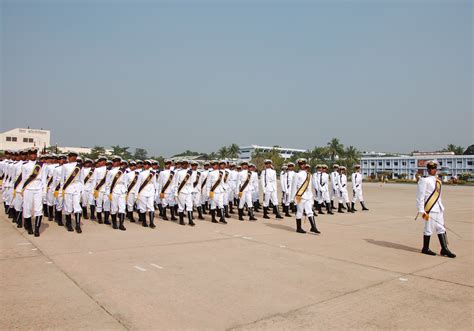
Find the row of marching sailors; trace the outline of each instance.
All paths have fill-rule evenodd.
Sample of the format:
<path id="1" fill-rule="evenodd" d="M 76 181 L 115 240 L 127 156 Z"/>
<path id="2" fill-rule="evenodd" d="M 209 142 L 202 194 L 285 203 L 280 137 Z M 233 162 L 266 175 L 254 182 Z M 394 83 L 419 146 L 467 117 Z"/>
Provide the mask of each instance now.
<path id="1" fill-rule="evenodd" d="M 359 199 L 363 210 L 369 210 L 365 206 L 362 193 L 362 178 L 359 165 L 355 165 L 355 171 L 352 175 L 353 197 L 351 206 L 349 202 L 347 183 L 346 168 L 334 165 L 335 170 L 331 173 L 332 193 L 332 198 L 330 194 L 328 169 L 327 165 L 318 165 L 316 173 L 311 174 L 311 169 L 308 165 L 306 159 L 302 158 L 297 160 L 299 171 L 295 173 L 295 164 L 289 163 L 284 166 L 280 177 L 283 195 L 283 203 L 286 214 L 290 208 L 296 209 L 296 231 L 300 233 L 306 233 L 302 228 L 301 220 L 303 216 L 307 217 L 311 226 L 310 232 L 320 233 L 316 226 L 314 210 L 316 210 L 319 214 L 323 214 L 322 207 L 325 206 L 328 214 L 333 214 L 332 209 L 334 208 L 333 199 L 339 199 L 338 213 L 343 213 L 343 202 L 345 202 L 349 212 L 355 212 L 355 202 Z"/>
<path id="2" fill-rule="evenodd" d="M 343 209 L 352 213 L 356 212 L 355 203 L 359 201 L 363 210 L 369 210 L 365 205 L 362 190 L 362 176 L 360 172 L 360 165 L 354 165 L 355 171 L 351 174 L 352 186 L 352 200 L 349 206 L 349 199 L 347 183 L 346 167 L 334 164 L 332 173 L 328 175 L 328 166 L 324 164 L 316 165 L 316 171 L 313 175 L 312 182 L 312 187 L 314 191 L 314 209 L 320 214 L 325 214 L 322 209 L 325 208 L 328 214 L 333 215 L 332 209 L 336 209 L 334 205 L 334 200 L 338 200 L 338 213 L 344 213 Z M 288 211 L 296 209 L 294 203 L 290 201 L 290 191 L 295 170 L 295 164 L 291 162 L 283 164 L 280 176 L 282 191 L 282 203 L 284 210 L 285 216 L 289 216 Z M 331 189 L 328 185 L 331 178 Z"/>

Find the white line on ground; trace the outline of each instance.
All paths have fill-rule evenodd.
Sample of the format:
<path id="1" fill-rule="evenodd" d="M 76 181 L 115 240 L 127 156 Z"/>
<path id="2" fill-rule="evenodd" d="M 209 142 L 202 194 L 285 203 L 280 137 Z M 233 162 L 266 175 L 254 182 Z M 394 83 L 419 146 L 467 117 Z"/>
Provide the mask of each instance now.
<path id="1" fill-rule="evenodd" d="M 93 252 L 91 251 L 89 251 L 88 254 L 93 254 Z"/>
<path id="2" fill-rule="evenodd" d="M 149 264 L 154 267 L 159 269 L 163 269 L 164 268 L 160 266 L 152 263 Z"/>
<path id="3" fill-rule="evenodd" d="M 138 266 L 134 266 L 134 268 L 138 270 L 143 272 L 147 271 L 147 270 L 143 268 Z"/>
<path id="4" fill-rule="evenodd" d="M 235 234 L 234 237 L 241 237 L 243 235 Z"/>
<path id="5" fill-rule="evenodd" d="M 250 237 L 243 236 L 242 238 L 247 240 L 251 240 L 254 238 Z"/>
<path id="6" fill-rule="evenodd" d="M 52 264 L 54 262 L 48 261 L 44 262 L 47 264 Z"/>
<path id="7" fill-rule="evenodd" d="M 286 246 L 285 245 L 281 245 L 278 247 L 282 248 L 286 248 Z"/>
<path id="8" fill-rule="evenodd" d="M 27 242 L 29 243 L 18 243 L 18 245 L 29 245 L 32 243 Z"/>
<path id="9" fill-rule="evenodd" d="M 409 280 L 405 278 L 399 278 L 400 281 L 405 282 Z"/>
<path id="10" fill-rule="evenodd" d="M 34 248 L 30 250 L 36 251 L 37 249 L 38 248 Z"/>

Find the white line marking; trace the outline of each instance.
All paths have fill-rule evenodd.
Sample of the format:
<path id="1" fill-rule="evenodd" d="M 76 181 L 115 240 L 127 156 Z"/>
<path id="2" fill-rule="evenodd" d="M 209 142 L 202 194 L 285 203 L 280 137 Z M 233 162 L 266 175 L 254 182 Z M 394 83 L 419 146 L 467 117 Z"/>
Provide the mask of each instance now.
<path id="1" fill-rule="evenodd" d="M 44 263 L 48 264 L 52 264 L 54 262 L 48 261 Z"/>
<path id="2" fill-rule="evenodd" d="M 18 245 L 29 245 L 32 243 L 27 242 L 29 243 L 18 243 Z"/>
<path id="3" fill-rule="evenodd" d="M 241 237 L 243 235 L 235 234 L 234 237 Z"/>
<path id="4" fill-rule="evenodd" d="M 143 272 L 147 271 L 147 270 L 138 266 L 134 266 L 134 268 L 138 270 Z"/>
<path id="5" fill-rule="evenodd" d="M 242 238 L 247 240 L 251 240 L 254 238 L 250 237 L 243 236 Z"/>
<path id="6" fill-rule="evenodd" d="M 164 268 L 160 266 L 152 263 L 150 263 L 150 265 L 159 269 L 163 269 Z"/>
<path id="7" fill-rule="evenodd" d="M 409 280 L 405 278 L 399 278 L 400 281 L 405 282 Z"/>
<path id="8" fill-rule="evenodd" d="M 91 251 L 89 251 L 88 254 L 93 254 L 93 252 Z"/>
<path id="9" fill-rule="evenodd" d="M 30 250 L 36 251 L 37 249 L 38 248 L 34 248 Z"/>
<path id="10" fill-rule="evenodd" d="M 278 246 L 281 248 L 286 248 L 286 246 L 282 245 Z"/>
<path id="11" fill-rule="evenodd" d="M 217 230 L 214 232 L 219 233 L 221 232 Z"/>

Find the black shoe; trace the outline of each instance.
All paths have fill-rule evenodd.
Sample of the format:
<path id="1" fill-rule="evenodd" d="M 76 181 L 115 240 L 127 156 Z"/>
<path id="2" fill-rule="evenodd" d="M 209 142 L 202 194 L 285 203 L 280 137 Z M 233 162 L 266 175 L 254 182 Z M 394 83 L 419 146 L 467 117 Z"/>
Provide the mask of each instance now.
<path id="1" fill-rule="evenodd" d="M 327 214 L 332 215 L 334 215 L 334 213 L 333 213 L 329 203 L 327 202 L 325 203 L 326 207 Z"/>
<path id="2" fill-rule="evenodd" d="M 198 219 L 200 220 L 204 220 L 202 208 L 200 205 L 198 208 L 197 206 L 198 215 Z"/>
<path id="3" fill-rule="evenodd" d="M 217 213 L 218 213 L 219 218 L 219 222 L 225 224 L 227 224 L 227 221 L 225 219 L 225 212 L 223 207 L 222 209 L 218 209 Z"/>
<path id="4" fill-rule="evenodd" d="M 253 208 L 249 208 L 249 216 L 250 216 L 249 220 L 252 221 L 257 221 L 257 218 L 255 218 L 254 213 L 254 212 Z"/>
<path id="5" fill-rule="evenodd" d="M 263 207 L 264 215 L 263 213 L 263 218 L 266 219 L 270 219 L 270 218 L 268 214 L 268 207 Z"/>
<path id="6" fill-rule="evenodd" d="M 131 223 L 135 223 L 136 221 L 134 217 L 134 215 L 133 211 L 128 212 L 130 213 L 130 217 L 129 219 Z"/>
<path id="7" fill-rule="evenodd" d="M 181 225 L 185 225 L 184 220 L 184 212 L 179 212 L 179 224 Z"/>
<path id="8" fill-rule="evenodd" d="M 72 217 L 69 213 L 69 215 L 66 215 L 66 227 L 67 231 L 72 232 L 75 230 L 72 227 Z"/>
<path id="9" fill-rule="evenodd" d="M 231 214 L 235 214 L 233 207 L 233 202 L 229 202 L 229 213 Z"/>
<path id="10" fill-rule="evenodd" d="M 244 221 L 243 214 L 243 209 L 238 209 L 238 218 L 240 221 Z"/>
<path id="11" fill-rule="evenodd" d="M 154 229 L 156 227 L 154 223 L 154 212 L 149 212 L 150 226 L 149 224 L 150 228 Z"/>
<path id="12" fill-rule="evenodd" d="M 301 219 L 296 219 L 296 223 L 297 227 L 296 232 L 299 233 L 303 233 L 303 234 L 307 232 L 303 230 L 301 226 Z"/>
<path id="13" fill-rule="evenodd" d="M 62 219 L 62 211 L 56 211 L 55 216 L 55 217 L 57 221 L 58 226 L 64 226 Z"/>
<path id="14" fill-rule="evenodd" d="M 351 204 L 351 208 L 352 212 L 356 212 L 357 210 L 355 208 L 355 204 L 353 201 Z"/>
<path id="15" fill-rule="evenodd" d="M 53 221 L 54 219 L 54 207 L 52 206 L 48 206 L 48 221 Z"/>
<path id="16" fill-rule="evenodd" d="M 347 211 L 351 213 L 354 213 L 353 209 L 352 211 L 350 204 L 349 206 L 349 203 L 346 203 L 347 207 Z"/>
<path id="17" fill-rule="evenodd" d="M 171 216 L 171 220 L 173 221 L 177 221 L 176 214 L 174 206 L 170 206 Z"/>
<path id="18" fill-rule="evenodd" d="M 24 218 L 24 227 L 26 231 L 27 229 L 28 234 L 32 235 L 33 234 L 32 223 L 31 217 L 29 218 Z"/>
<path id="19" fill-rule="evenodd" d="M 338 211 L 336 212 L 340 213 L 344 213 L 342 209 L 343 209 L 343 205 L 344 204 L 340 203 L 338 205 Z"/>
<path id="20" fill-rule="evenodd" d="M 42 216 L 38 216 L 36 217 L 35 218 L 35 226 L 34 235 L 35 237 L 39 237 L 40 236 L 40 232 L 39 231 L 41 226 Z"/>
<path id="21" fill-rule="evenodd" d="M 82 207 L 82 214 L 84 219 L 89 219 L 87 209 L 87 207 Z"/>
<path id="22" fill-rule="evenodd" d="M 345 210 L 346 210 L 346 208 L 343 204 L 342 206 L 342 209 Z"/>
<path id="23" fill-rule="evenodd" d="M 229 213 L 228 212 L 228 206 L 224 206 L 224 214 L 226 218 L 230 218 L 231 217 Z"/>
<path id="24" fill-rule="evenodd" d="M 101 212 L 97 212 L 97 219 L 99 224 L 103 224 L 102 215 L 102 213 Z"/>
<path id="25" fill-rule="evenodd" d="M 437 254 L 435 253 L 429 249 L 430 237 L 425 235 L 423 239 L 423 247 L 421 252 L 424 254 L 434 256 Z"/>
<path id="26" fill-rule="evenodd" d="M 123 213 L 119 213 L 118 215 L 119 221 L 119 229 L 123 231 L 127 230 L 126 229 L 124 225 L 125 215 Z"/>
<path id="27" fill-rule="evenodd" d="M 284 216 L 287 217 L 291 217 L 291 214 L 289 212 L 289 206 L 284 205 L 283 208 L 283 210 L 285 214 Z"/>
<path id="28" fill-rule="evenodd" d="M 105 211 L 104 214 L 105 215 L 104 218 L 104 224 L 109 225 L 111 224 L 109 220 L 110 213 L 109 211 Z"/>
<path id="29" fill-rule="evenodd" d="M 111 216 L 112 220 L 112 225 L 113 229 L 118 229 L 117 222 L 117 216 L 116 214 L 112 214 Z"/>
<path id="30" fill-rule="evenodd" d="M 21 228 L 23 227 L 22 222 L 23 224 L 22 216 L 22 212 L 17 212 L 16 219 L 17 228 Z"/>
<path id="31" fill-rule="evenodd" d="M 315 217 L 308 217 L 309 221 L 311 225 L 311 227 L 310 231 L 317 234 L 318 234 L 322 233 L 317 229 L 316 224 L 314 218 Z"/>
<path id="32" fill-rule="evenodd" d="M 213 211 L 212 208 L 210 212 L 211 214 L 211 222 L 214 223 L 218 223 L 218 221 L 216 219 L 216 212 L 215 208 Z"/>
<path id="33" fill-rule="evenodd" d="M 364 201 L 361 201 L 360 203 L 362 207 L 363 212 L 364 211 L 368 211 L 370 209 L 366 208 Z"/>
<path id="34" fill-rule="evenodd" d="M 447 238 L 446 233 L 442 233 L 444 234 L 438 234 L 438 237 L 442 248 L 440 252 L 440 255 L 445 256 L 450 258 L 454 258 L 457 256 L 448 249 L 447 242 Z"/>
<path id="35" fill-rule="evenodd" d="M 91 214 L 90 220 L 92 220 L 92 221 L 96 220 L 95 209 L 95 205 L 90 205 L 90 216 Z"/>
<path id="36" fill-rule="evenodd" d="M 141 221 L 143 227 L 148 227 L 148 225 L 146 219 L 146 213 L 141 213 L 140 211 L 139 221 Z"/>
<path id="37" fill-rule="evenodd" d="M 192 211 L 188 211 L 188 222 L 189 220 L 188 224 L 191 226 L 195 226 L 195 223 L 193 221 L 193 213 Z"/>
<path id="38" fill-rule="evenodd" d="M 164 206 L 163 211 L 162 218 L 163 220 L 168 221 L 167 212 L 167 208 L 165 207 Z"/>
<path id="39" fill-rule="evenodd" d="M 75 217 L 76 225 L 75 229 L 78 234 L 82 233 L 82 230 L 80 224 L 81 226 L 81 213 L 75 213 Z"/>

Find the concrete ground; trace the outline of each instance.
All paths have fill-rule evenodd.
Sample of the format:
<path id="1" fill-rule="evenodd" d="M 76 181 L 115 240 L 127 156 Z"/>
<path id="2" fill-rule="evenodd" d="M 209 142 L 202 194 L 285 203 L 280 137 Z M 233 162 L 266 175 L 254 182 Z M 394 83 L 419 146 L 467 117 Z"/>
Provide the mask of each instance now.
<path id="1" fill-rule="evenodd" d="M 473 216 L 474 188 L 443 186 L 443 192 L 450 247 L 459 256 L 455 259 L 421 254 L 423 220 L 414 221 L 416 186 L 396 184 L 365 184 L 364 194 L 370 211 L 351 214 L 323 215 L 316 218 L 321 235 L 294 233 L 295 218 L 263 220 L 260 213 L 258 222 L 239 222 L 235 215 L 227 226 L 200 220 L 195 228 L 159 220 L 155 230 L 127 223 L 127 231 L 123 232 L 85 220 L 82 234 L 70 233 L 53 222 L 44 221 L 40 238 L 27 235 L 23 229 L 17 229 L 0 210 L 0 329 L 192 329 L 199 330 L 250 329 L 285 330 L 318 329 L 472 329 L 474 301 Z M 439 241 L 433 236 L 430 248 L 439 253 Z"/>

